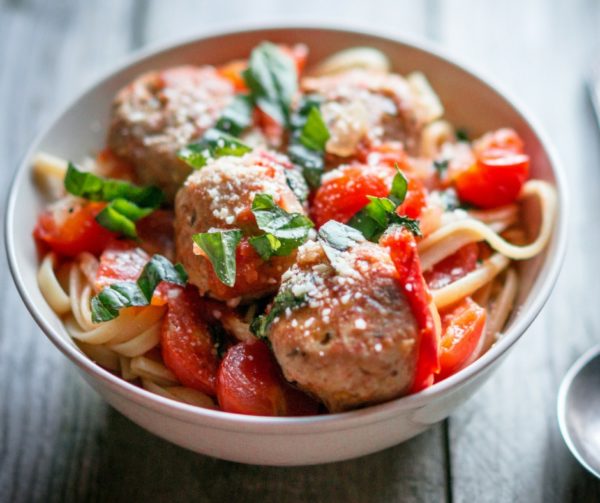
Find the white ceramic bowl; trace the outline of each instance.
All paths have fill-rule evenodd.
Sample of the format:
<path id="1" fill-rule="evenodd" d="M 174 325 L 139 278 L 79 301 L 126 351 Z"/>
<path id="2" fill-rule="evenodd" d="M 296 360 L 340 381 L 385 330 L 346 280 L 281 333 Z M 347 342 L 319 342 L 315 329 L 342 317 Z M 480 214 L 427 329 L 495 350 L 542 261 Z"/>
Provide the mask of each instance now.
<path id="1" fill-rule="evenodd" d="M 446 417 L 485 381 L 538 314 L 546 300 L 557 277 L 566 242 L 566 206 L 565 177 L 549 144 L 522 109 L 474 73 L 440 55 L 438 50 L 407 43 L 398 39 L 342 29 L 288 27 L 245 30 L 210 35 L 136 56 L 97 83 L 69 105 L 33 143 L 18 169 L 9 197 L 6 215 L 6 245 L 11 269 L 18 289 L 31 314 L 52 342 L 76 365 L 87 382 L 119 411 L 144 428 L 174 443 L 203 454 L 246 463 L 276 465 L 298 465 L 337 461 L 381 450 L 414 436 Z M 78 160 L 103 146 L 111 101 L 117 90 L 144 71 L 186 63 L 220 63 L 247 55 L 252 47 L 263 40 L 286 43 L 303 42 L 310 46 L 312 63 L 340 49 L 355 46 L 371 46 L 385 51 L 400 74 L 419 69 L 426 74 L 443 101 L 449 120 L 475 134 L 503 126 L 514 127 L 525 141 L 532 160 L 532 177 L 555 182 L 559 195 L 559 214 L 553 238 L 544 254 L 522 265 L 522 285 L 519 303 L 502 339 L 480 359 L 455 375 L 419 393 L 365 409 L 344 413 L 302 418 L 274 418 L 245 416 L 198 408 L 168 400 L 128 383 L 97 366 L 78 350 L 67 334 L 61 322 L 42 297 L 36 279 L 38 260 L 31 234 L 37 215 L 44 203 L 33 184 L 30 169 L 32 155 L 40 149 L 68 159 Z M 537 218 L 533 212 L 525 216 L 534 226 Z"/>

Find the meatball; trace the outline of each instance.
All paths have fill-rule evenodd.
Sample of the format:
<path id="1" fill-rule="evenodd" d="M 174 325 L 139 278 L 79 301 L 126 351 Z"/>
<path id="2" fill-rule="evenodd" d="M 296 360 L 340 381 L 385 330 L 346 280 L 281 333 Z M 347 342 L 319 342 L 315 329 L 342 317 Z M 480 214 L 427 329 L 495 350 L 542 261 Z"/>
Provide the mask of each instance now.
<path id="1" fill-rule="evenodd" d="M 302 80 L 302 90 L 306 93 L 316 93 L 324 98 L 321 111 L 331 136 L 326 146 L 327 152 L 342 157 L 348 157 L 356 154 L 359 143 L 364 140 L 371 142 L 391 140 L 402 141 L 408 152 L 413 153 L 417 152 L 420 133 L 426 121 L 424 106 L 413 94 L 407 81 L 399 75 L 370 70 L 354 69 L 335 75 L 320 77 L 308 77 Z"/>
<path id="2" fill-rule="evenodd" d="M 269 329 L 268 336 L 274 352 L 286 378 L 307 392 L 323 401 L 331 412 L 342 411 L 395 398 L 408 392 L 414 378 L 417 353 L 418 326 L 399 284 L 398 274 L 387 249 L 366 240 L 341 253 L 332 266 L 319 242 L 310 241 L 299 248 L 295 265 L 284 274 L 279 292 L 290 291 L 296 298 L 304 296 L 304 302 L 298 307 L 285 310 L 283 314 L 275 318 Z"/>
<path id="3" fill-rule="evenodd" d="M 276 257 L 264 262 L 244 237 L 237 249 L 237 271 L 235 285 L 231 288 L 219 281 L 208 258 L 194 248 L 192 234 L 216 230 L 241 229 L 247 237 L 258 231 L 251 207 L 255 195 L 261 193 L 269 194 L 281 208 L 289 212 L 304 213 L 303 207 L 286 182 L 286 169 L 291 169 L 291 165 L 285 156 L 261 150 L 256 150 L 241 157 L 224 157 L 210 161 L 206 166 L 190 175 L 178 193 L 175 202 L 176 255 L 188 272 L 190 282 L 197 286 L 201 294 L 207 294 L 219 300 L 241 299 L 246 300 L 260 297 L 278 289 L 282 273 L 294 263 L 295 255 Z"/>
<path id="4" fill-rule="evenodd" d="M 177 152 L 213 125 L 234 96 L 234 87 L 230 81 L 220 76 L 215 68 L 208 66 L 202 67 L 182 66 L 160 71 L 147 73 L 132 82 L 118 93 L 113 104 L 111 122 L 108 138 L 108 145 L 117 155 L 132 163 L 141 182 L 158 186 L 164 190 L 168 199 L 172 201 L 178 189 L 190 172 L 190 168 L 177 157 Z"/>

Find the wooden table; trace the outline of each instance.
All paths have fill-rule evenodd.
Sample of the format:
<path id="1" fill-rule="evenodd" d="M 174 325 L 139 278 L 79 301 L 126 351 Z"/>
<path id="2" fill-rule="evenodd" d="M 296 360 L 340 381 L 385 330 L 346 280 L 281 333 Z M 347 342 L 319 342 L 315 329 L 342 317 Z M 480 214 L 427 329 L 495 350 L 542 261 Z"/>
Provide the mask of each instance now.
<path id="1" fill-rule="evenodd" d="M 572 198 L 569 254 L 554 294 L 542 314 L 493 378 L 465 405 L 448 420 L 407 443 L 361 459 L 334 464 L 299 468 L 273 468 L 241 465 L 197 455 L 153 437 L 108 407 L 82 380 L 36 326 L 19 299 L 4 260 L 0 264 L 0 501 L 227 501 L 467 501 L 600 501 L 600 484 L 574 461 L 560 438 L 555 415 L 556 393 L 561 378 L 574 359 L 596 342 L 600 333 L 599 285 L 600 213 L 600 136 L 583 83 L 591 65 L 600 59 L 600 4 L 592 0 L 524 1 L 429 0 L 421 2 L 382 0 L 330 2 L 319 0 L 288 2 L 273 0 L 198 1 L 0 0 L 0 183 L 4 196 L 15 165 L 36 132 L 66 102 L 101 73 L 141 46 L 240 22 L 319 20 L 325 22 L 352 23 L 434 41 L 499 81 L 531 109 L 551 135 L 567 168 Z"/>

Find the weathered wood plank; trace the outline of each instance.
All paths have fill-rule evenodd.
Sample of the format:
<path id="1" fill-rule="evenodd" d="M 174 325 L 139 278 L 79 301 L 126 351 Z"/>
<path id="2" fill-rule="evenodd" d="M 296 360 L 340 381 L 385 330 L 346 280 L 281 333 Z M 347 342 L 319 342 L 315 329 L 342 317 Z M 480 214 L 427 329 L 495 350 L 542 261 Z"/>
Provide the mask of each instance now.
<path id="1" fill-rule="evenodd" d="M 81 501 L 96 488 L 96 461 L 99 450 L 98 437 L 106 407 L 96 395 L 76 377 L 74 371 L 44 337 L 26 311 L 9 276 L 2 246 L 0 264 L 0 410 L 0 501 Z M 3 69 L 0 81 L 0 154 L 3 164 L 0 174 L 0 186 L 4 194 L 16 163 L 37 130 L 61 104 L 82 88 L 97 71 L 113 64 L 115 59 L 129 50 L 129 39 L 119 36 L 130 32 L 121 25 L 131 19 L 129 5 L 119 2 L 89 2 L 84 5 L 74 1 L 45 2 L 41 1 L 20 2 L 14 1 L 0 5 L 0 31 L 4 43 L 0 44 L 0 65 Z M 108 36 L 107 26 L 113 26 L 115 30 Z"/>
<path id="2" fill-rule="evenodd" d="M 468 1 L 441 2 L 442 42 L 451 51 L 493 75 L 535 112 L 558 149 L 568 171 L 571 191 L 571 242 L 566 263 L 555 292 L 545 310 L 497 373 L 468 404 L 451 417 L 450 424 L 453 493 L 455 501 L 563 501 L 569 498 L 579 501 L 597 501 L 600 497 L 600 484 L 576 464 L 560 438 L 555 415 L 556 395 L 560 380 L 573 360 L 596 341 L 600 325 L 600 313 L 590 299 L 590 280 L 600 273 L 595 251 L 600 243 L 600 229 L 595 221 L 600 207 L 597 189 L 600 179 L 600 139 L 584 90 L 583 79 L 597 54 L 600 28 L 600 10 L 597 3 L 585 1 L 549 3 L 545 1 L 487 3 Z"/>

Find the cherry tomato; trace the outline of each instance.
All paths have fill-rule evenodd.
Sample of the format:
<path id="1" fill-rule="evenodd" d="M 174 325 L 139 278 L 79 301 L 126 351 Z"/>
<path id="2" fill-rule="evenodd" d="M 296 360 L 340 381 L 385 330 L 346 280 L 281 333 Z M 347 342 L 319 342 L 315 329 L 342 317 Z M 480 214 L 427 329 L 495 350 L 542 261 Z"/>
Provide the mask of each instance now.
<path id="1" fill-rule="evenodd" d="M 40 215 L 33 233 L 35 238 L 60 255 L 74 257 L 83 252 L 89 252 L 98 256 L 106 246 L 116 235 L 96 222 L 95 216 L 105 207 L 105 203 L 87 202 L 76 202 L 70 201 L 64 205 L 47 210 Z"/>
<path id="2" fill-rule="evenodd" d="M 450 175 L 456 188 L 459 198 L 464 202 L 470 203 L 483 208 L 491 208 L 512 203 L 516 200 L 528 176 L 529 168 L 529 156 L 523 153 L 523 143 L 513 130 L 502 129 L 484 136 L 474 143 L 475 163 Z"/>
<path id="3" fill-rule="evenodd" d="M 233 84 L 236 91 L 239 92 L 243 92 L 248 91 L 242 74 L 247 68 L 247 60 L 235 60 L 218 68 L 219 74 L 229 80 Z"/>
<path id="4" fill-rule="evenodd" d="M 201 314 L 203 307 L 200 297 L 195 287 L 189 286 L 184 289 L 179 287 L 180 294 L 176 296 L 170 295 L 168 299 L 168 309 L 163 324 L 161 334 L 161 344 L 162 356 L 165 364 L 183 385 L 214 396 L 218 364 L 218 360 L 215 347 L 207 325 L 204 321 Z"/>
<path id="5" fill-rule="evenodd" d="M 346 223 L 361 209 L 370 201 L 367 196 L 384 197 L 389 195 L 392 181 L 396 172 L 394 168 L 386 165 L 373 165 L 351 164 L 338 168 L 325 176 L 322 184 L 314 195 L 313 203 L 311 209 L 311 216 L 318 228 L 330 220 Z"/>
<path id="6" fill-rule="evenodd" d="M 138 247 L 135 242 L 126 240 L 113 240 L 107 246 L 100 256 L 99 264 L 95 279 L 95 287 L 98 291 L 105 287 L 118 282 L 127 281 L 136 281 L 140 275 L 144 267 L 151 258 L 143 249 Z M 166 282 L 161 282 L 155 290 L 151 303 L 153 305 L 163 305 L 167 303 L 168 294 L 171 288 L 178 288 Z"/>
<path id="7" fill-rule="evenodd" d="M 317 403 L 306 395 L 292 387 L 286 382 L 276 361 L 266 344 L 258 340 L 239 343 L 229 349 L 220 365 L 217 378 L 217 397 L 221 410 L 242 414 L 269 416 L 293 416 L 312 415 L 317 413 L 318 407 Z"/>
<path id="8" fill-rule="evenodd" d="M 398 215 L 403 215 L 414 219 L 418 219 L 424 209 L 427 205 L 427 192 L 422 182 L 415 178 L 409 178 L 408 183 L 408 188 L 405 199 L 402 204 L 398 207 L 396 211 Z"/>
<path id="9" fill-rule="evenodd" d="M 469 361 L 478 347 L 484 329 L 486 317 L 486 311 L 469 297 L 467 297 L 458 303 L 441 312 L 442 330 L 442 336 L 440 346 L 440 370 L 437 380 L 443 379 L 455 373 L 464 367 Z"/>
<path id="10" fill-rule="evenodd" d="M 383 235 L 380 245 L 390 248 L 390 256 L 398 272 L 400 284 L 404 294 L 411 308 L 419 329 L 419 337 L 415 375 L 410 392 L 417 392 L 433 384 L 435 374 L 439 371 L 439 339 L 432 311 L 432 299 L 428 288 L 423 277 L 414 236 L 407 229 L 398 228 Z"/>
<path id="11" fill-rule="evenodd" d="M 479 246 L 475 243 L 471 243 L 461 248 L 435 265 L 431 270 L 424 273 L 424 276 L 430 289 L 439 289 L 461 278 L 476 268 L 479 255 Z"/>

